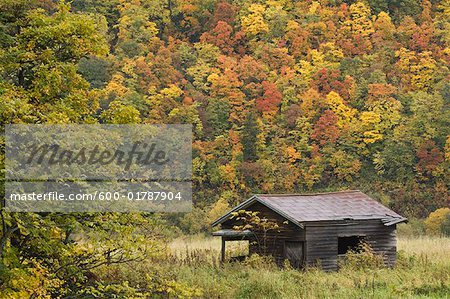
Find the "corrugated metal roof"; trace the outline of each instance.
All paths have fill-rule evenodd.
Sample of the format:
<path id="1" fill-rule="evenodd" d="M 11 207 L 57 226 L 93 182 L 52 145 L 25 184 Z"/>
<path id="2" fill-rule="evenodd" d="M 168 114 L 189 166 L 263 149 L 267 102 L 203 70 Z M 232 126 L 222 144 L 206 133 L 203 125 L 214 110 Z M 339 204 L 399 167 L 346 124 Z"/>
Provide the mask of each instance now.
<path id="1" fill-rule="evenodd" d="M 265 205 L 294 223 L 301 226 L 303 222 L 326 221 L 332 221 L 350 219 L 356 220 L 373 219 L 380 219 L 386 225 L 390 225 L 405 221 L 406 219 L 358 190 L 353 191 L 345 191 L 325 193 L 307 194 L 276 194 L 272 195 L 266 194 L 256 195 L 239 205 L 217 220 L 212 224 L 213 226 L 222 223 L 230 217 L 231 213 L 245 208 L 257 201 Z"/>

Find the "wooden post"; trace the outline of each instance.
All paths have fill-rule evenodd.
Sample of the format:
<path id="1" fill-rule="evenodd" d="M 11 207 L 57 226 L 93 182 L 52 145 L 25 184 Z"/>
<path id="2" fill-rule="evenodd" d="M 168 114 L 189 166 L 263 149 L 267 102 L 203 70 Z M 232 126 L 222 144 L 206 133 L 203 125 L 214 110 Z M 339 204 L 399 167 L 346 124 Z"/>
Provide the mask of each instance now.
<path id="1" fill-rule="evenodd" d="M 222 239 L 221 254 L 221 262 L 224 262 L 225 260 L 225 240 L 223 236 L 222 235 L 221 241 Z"/>

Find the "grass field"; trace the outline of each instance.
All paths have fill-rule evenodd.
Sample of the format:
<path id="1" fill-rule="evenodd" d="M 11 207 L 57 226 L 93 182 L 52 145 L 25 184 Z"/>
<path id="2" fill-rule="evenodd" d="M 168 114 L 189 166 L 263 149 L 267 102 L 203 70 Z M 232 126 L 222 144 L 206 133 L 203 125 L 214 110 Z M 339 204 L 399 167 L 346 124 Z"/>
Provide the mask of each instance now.
<path id="1" fill-rule="evenodd" d="M 309 269 L 305 271 L 299 271 L 291 269 L 280 269 L 262 258 L 252 258 L 242 263 L 227 263 L 221 266 L 218 262 L 220 239 L 200 236 L 191 236 L 175 240 L 169 245 L 173 256 L 170 262 L 173 267 L 172 272 L 175 280 L 198 289 L 200 297 L 207 298 L 386 298 L 450 298 L 450 238 L 427 237 L 407 238 L 399 238 L 398 245 L 399 256 L 397 265 L 394 269 L 378 268 L 356 268 L 350 265 L 345 266 L 337 273 L 326 273 L 317 269 Z M 243 250 L 238 246 L 227 248 L 230 252 Z"/>

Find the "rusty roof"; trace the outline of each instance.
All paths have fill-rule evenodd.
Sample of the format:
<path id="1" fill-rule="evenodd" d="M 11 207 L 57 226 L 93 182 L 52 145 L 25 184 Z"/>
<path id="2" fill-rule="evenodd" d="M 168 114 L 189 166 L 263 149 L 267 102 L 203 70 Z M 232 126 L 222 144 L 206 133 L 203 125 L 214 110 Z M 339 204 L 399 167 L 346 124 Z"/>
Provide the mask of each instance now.
<path id="1" fill-rule="evenodd" d="M 220 224 L 230 218 L 232 212 L 245 209 L 254 203 L 259 202 L 294 223 L 302 227 L 304 223 L 310 222 L 323 221 L 358 220 L 379 219 L 387 226 L 406 221 L 406 219 L 360 191 L 356 190 L 344 191 L 324 193 L 306 194 L 263 194 L 255 195 L 234 208 L 211 224 L 214 226 Z"/>

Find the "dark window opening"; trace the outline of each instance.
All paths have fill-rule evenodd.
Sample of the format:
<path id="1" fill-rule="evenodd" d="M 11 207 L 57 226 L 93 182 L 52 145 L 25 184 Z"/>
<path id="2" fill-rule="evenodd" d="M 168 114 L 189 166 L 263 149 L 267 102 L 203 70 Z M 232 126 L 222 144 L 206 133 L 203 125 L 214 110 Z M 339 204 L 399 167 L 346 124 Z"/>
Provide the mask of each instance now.
<path id="1" fill-rule="evenodd" d="M 362 236 L 349 236 L 345 237 L 339 237 L 338 240 L 338 254 L 345 254 L 350 250 L 354 251 L 359 252 L 361 248 L 359 246 L 360 243 L 364 241 L 364 237 Z"/>

